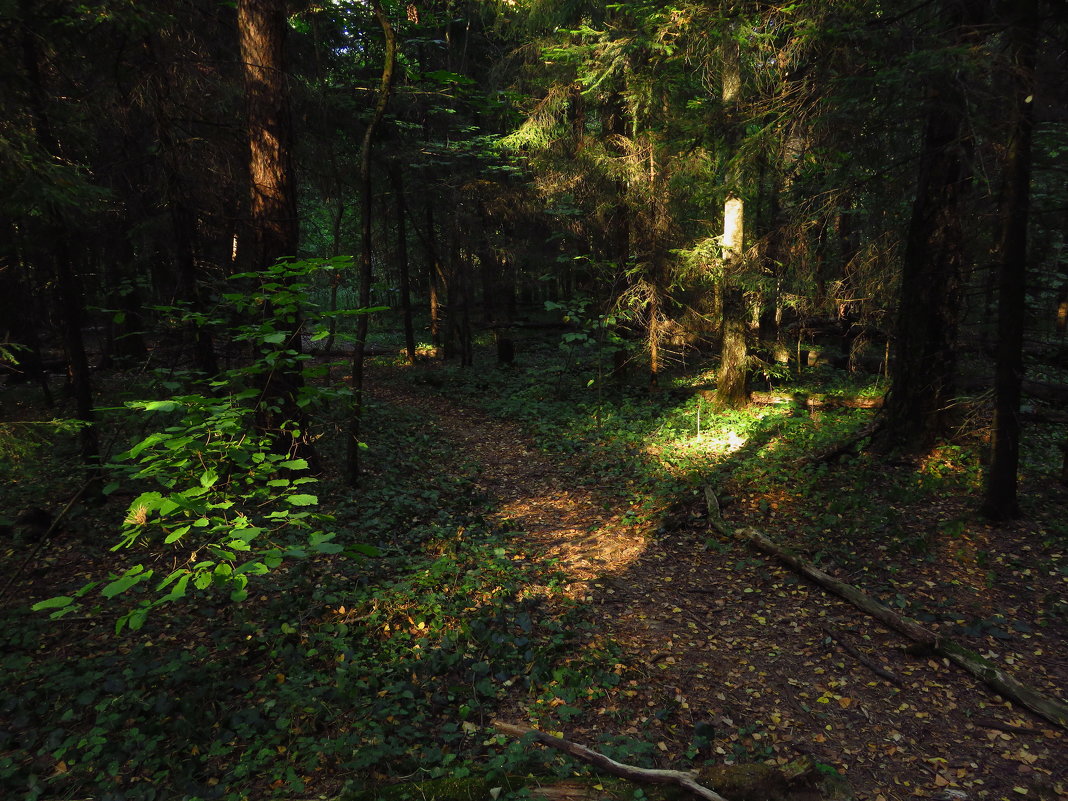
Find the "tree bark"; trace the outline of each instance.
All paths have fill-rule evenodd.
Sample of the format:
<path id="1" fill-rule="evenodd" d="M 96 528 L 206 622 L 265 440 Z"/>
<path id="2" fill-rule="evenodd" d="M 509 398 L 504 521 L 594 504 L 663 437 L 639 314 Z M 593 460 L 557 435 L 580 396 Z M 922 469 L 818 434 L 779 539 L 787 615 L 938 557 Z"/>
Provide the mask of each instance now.
<path id="1" fill-rule="evenodd" d="M 264 269 L 282 258 L 295 256 L 298 237 L 298 220 L 290 150 L 291 126 L 284 62 L 284 42 L 286 27 L 285 4 L 283 0 L 239 0 L 237 7 L 240 49 L 244 67 L 251 195 L 252 245 L 251 262 L 255 269 Z"/>
<path id="2" fill-rule="evenodd" d="M 743 290 L 733 284 L 731 274 L 739 269 L 744 238 L 744 204 L 742 199 L 732 194 L 728 197 L 724 207 L 723 255 L 724 265 L 722 314 L 723 318 L 721 360 L 717 378 L 716 404 L 721 408 L 737 409 L 745 406 L 749 399 L 748 377 L 747 322 Z"/>
<path id="3" fill-rule="evenodd" d="M 1002 238 L 999 271 L 997 364 L 996 368 L 993 455 L 987 476 L 982 511 L 989 519 L 1002 520 L 1019 517 L 1020 511 L 1017 495 L 1020 438 L 1020 402 L 1024 370 L 1023 353 L 1024 325 L 1026 310 L 1027 236 L 1029 213 L 1032 139 L 1034 123 L 1034 77 L 1036 65 L 1038 18 L 1037 0 L 1016 0 L 1007 6 L 1006 16 L 1013 97 L 1013 125 L 1006 153 Z"/>
<path id="4" fill-rule="evenodd" d="M 244 74 L 249 151 L 251 247 L 249 266 L 254 271 L 264 271 L 282 259 L 296 256 L 298 233 L 295 186 L 290 153 L 291 125 L 285 69 L 286 6 L 284 0 L 239 0 L 237 7 L 238 34 Z M 284 368 L 270 371 L 263 379 L 262 396 L 257 413 L 257 426 L 271 437 L 277 452 L 299 454 L 317 470 L 317 456 L 306 434 L 305 416 L 297 401 L 304 380 L 299 363 L 291 363 Z M 300 322 L 297 318 L 282 348 L 300 351 Z M 288 430 L 292 424 L 301 433 L 297 438 Z"/>

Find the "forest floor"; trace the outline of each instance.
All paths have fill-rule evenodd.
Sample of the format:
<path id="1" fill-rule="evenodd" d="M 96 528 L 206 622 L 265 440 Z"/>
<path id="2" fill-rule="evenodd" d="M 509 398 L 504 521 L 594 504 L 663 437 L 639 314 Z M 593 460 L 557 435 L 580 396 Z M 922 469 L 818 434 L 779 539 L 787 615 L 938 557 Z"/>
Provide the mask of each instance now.
<path id="1" fill-rule="evenodd" d="M 477 467 L 476 480 L 498 525 L 517 531 L 533 559 L 553 561 L 566 577 L 568 594 L 589 605 L 604 634 L 619 647 L 625 680 L 614 693 L 570 719 L 563 736 L 589 744 L 614 735 L 648 739 L 658 767 L 680 767 L 695 759 L 784 763 L 803 755 L 836 768 L 847 778 L 858 798 L 879 801 L 917 797 L 960 799 L 1056 798 L 1068 796 L 1068 741 L 1064 731 L 1005 700 L 943 658 L 906 651 L 912 644 L 850 605 L 738 541 L 724 539 L 709 528 L 703 499 L 693 491 L 648 513 L 621 482 L 588 479 L 589 457 L 547 454 L 521 425 L 397 380 L 396 371 L 378 370 L 370 380 L 377 398 L 416 410 Z M 1034 524 L 986 525 L 969 516 L 967 496 L 938 496 L 898 506 L 899 530 L 881 541 L 842 541 L 841 513 L 821 533 L 824 543 L 801 536 L 804 514 L 787 486 L 774 497 L 727 480 L 715 490 L 734 496 L 725 516 L 730 527 L 753 525 L 781 544 L 826 552 L 823 569 L 876 595 L 890 576 L 894 594 L 886 601 L 905 610 L 937 610 L 924 625 L 978 652 L 1047 695 L 1062 699 L 1068 686 L 1068 627 L 1064 618 L 1066 542 L 1046 543 Z M 898 680 L 882 678 L 834 643 L 851 644 Z M 913 472 L 916 465 L 898 463 L 885 471 Z M 838 480 L 851 481 L 848 467 Z"/>
<path id="2" fill-rule="evenodd" d="M 361 560 L 341 554 L 292 561 L 258 581 L 249 600 L 237 605 L 210 589 L 154 613 L 139 631 L 113 632 L 124 599 L 101 600 L 55 622 L 28 606 L 142 563 L 166 567 L 184 556 L 146 536 L 128 550 L 111 549 L 136 483 L 99 506 L 74 506 L 50 541 L 4 540 L 0 552 L 4 594 L 0 611 L 0 798 L 221 799 L 367 798 L 360 791 L 427 779 L 567 777 L 585 769 L 567 758 L 493 733 L 494 719 L 549 730 L 631 764 L 680 770 L 730 763 L 784 764 L 802 755 L 846 778 L 861 801 L 1054 799 L 1068 792 L 1068 736 L 935 655 L 913 653 L 907 640 L 743 542 L 711 528 L 703 488 L 715 489 L 728 529 L 749 525 L 923 625 L 975 651 L 1048 696 L 1065 699 L 1068 678 L 1068 506 L 1053 458 L 1058 429 L 1030 443 L 1022 488 L 1026 518 L 995 528 L 974 513 L 982 470 L 973 444 L 963 440 L 915 462 L 852 451 L 831 462 L 802 459 L 860 431 L 872 418 L 864 408 L 817 411 L 790 405 L 714 414 L 693 388 L 708 380 L 697 369 L 656 391 L 603 385 L 592 358 L 583 366 L 548 342 L 521 367 L 499 369 L 486 357 L 473 369 L 379 359 L 368 370 L 365 474 L 355 495 L 337 475 L 344 422 L 325 424 L 320 442 L 329 469 L 317 491 L 343 540 L 376 546 L 377 557 Z M 42 419 L 34 387 L 0 393 L 7 442 L 26 446 L 3 454 L 0 507 L 10 519 L 27 507 L 58 512 L 78 489 L 77 455 L 68 437 L 20 440 L 16 422 Z M 158 423 L 122 410 L 122 401 L 159 390 L 120 374 L 100 377 L 111 410 L 105 428 L 117 451 Z M 840 646 L 841 641 L 893 676 L 885 679 Z"/>

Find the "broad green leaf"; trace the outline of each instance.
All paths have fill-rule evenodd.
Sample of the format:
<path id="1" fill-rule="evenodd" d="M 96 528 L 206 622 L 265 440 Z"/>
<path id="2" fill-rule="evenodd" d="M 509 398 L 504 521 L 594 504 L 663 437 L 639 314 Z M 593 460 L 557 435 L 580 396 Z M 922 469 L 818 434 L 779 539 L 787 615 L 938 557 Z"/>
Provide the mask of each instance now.
<path id="1" fill-rule="evenodd" d="M 297 506 L 306 506 L 318 504 L 318 500 L 317 496 L 308 494 L 297 494 L 286 497 L 286 501 L 291 504 Z"/>
<path id="2" fill-rule="evenodd" d="M 190 577 L 190 573 L 184 573 L 179 579 L 173 590 L 166 596 L 161 599 L 161 601 L 169 601 L 176 600 L 185 596 Z"/>
<path id="3" fill-rule="evenodd" d="M 309 469 L 308 462 L 304 459 L 293 459 L 280 462 L 277 466 L 282 469 L 301 470 Z"/>
<path id="4" fill-rule="evenodd" d="M 102 595 L 107 598 L 111 598 L 124 592 L 138 583 L 151 577 L 153 570 L 145 571 L 142 565 L 136 565 L 128 570 L 123 576 L 113 581 L 104 587 L 101 591 Z"/>
<path id="5" fill-rule="evenodd" d="M 146 411 L 156 411 L 169 412 L 180 408 L 180 404 L 173 400 L 162 400 L 158 401 L 153 401 L 145 402 L 141 407 Z"/>
<path id="6" fill-rule="evenodd" d="M 136 631 L 142 628 L 147 617 L 148 609 L 146 608 L 140 608 L 130 613 L 128 622 L 130 629 Z"/>
<path id="7" fill-rule="evenodd" d="M 276 549 L 262 554 L 261 558 L 268 568 L 273 569 L 281 565 L 283 558 L 282 552 Z"/>
<path id="8" fill-rule="evenodd" d="M 351 552 L 353 555 L 357 555 L 371 557 L 377 557 L 381 555 L 381 550 L 374 546 L 363 544 L 354 544 L 347 546 L 346 551 L 347 553 Z"/>
<path id="9" fill-rule="evenodd" d="M 58 596 L 35 603 L 31 608 L 34 612 L 47 609 L 55 609 L 68 606 L 73 602 L 73 598 L 69 596 Z"/>
<path id="10" fill-rule="evenodd" d="M 245 527 L 231 529 L 230 534 L 232 538 L 246 543 L 250 542 L 262 533 L 263 527 L 247 526 Z"/>
<path id="11" fill-rule="evenodd" d="M 127 519 L 139 522 L 145 514 L 158 508 L 162 500 L 161 493 L 153 491 L 143 493 L 139 496 L 129 505 L 128 510 Z"/>
<path id="12" fill-rule="evenodd" d="M 169 544 L 174 542 L 181 538 L 186 533 L 187 533 L 190 527 L 189 525 L 185 525 L 174 530 L 167 535 L 164 540 L 164 544 Z"/>

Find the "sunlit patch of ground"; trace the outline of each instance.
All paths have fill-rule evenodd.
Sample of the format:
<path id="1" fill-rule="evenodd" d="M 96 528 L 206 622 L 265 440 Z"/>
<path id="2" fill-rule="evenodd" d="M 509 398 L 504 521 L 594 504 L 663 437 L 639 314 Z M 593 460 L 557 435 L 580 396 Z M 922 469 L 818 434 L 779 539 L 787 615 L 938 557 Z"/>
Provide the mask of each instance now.
<path id="1" fill-rule="evenodd" d="M 577 598 L 584 597 L 586 584 L 601 575 L 622 572 L 641 557 L 655 523 L 646 519 L 630 522 L 614 508 L 618 499 L 608 500 L 587 487 L 568 485 L 560 466 L 531 446 L 512 425 L 498 421 L 467 408 L 456 407 L 436 417 L 436 424 L 463 449 L 465 456 L 483 467 L 477 482 L 480 489 L 493 499 L 488 518 L 499 526 L 524 532 L 524 541 L 534 559 L 554 562 L 569 579 L 568 594 Z M 376 395 L 387 401 L 393 397 L 409 406 L 412 399 L 391 394 L 397 391 L 387 386 L 376 387 Z M 435 403 L 440 406 L 448 402 L 438 399 Z"/>

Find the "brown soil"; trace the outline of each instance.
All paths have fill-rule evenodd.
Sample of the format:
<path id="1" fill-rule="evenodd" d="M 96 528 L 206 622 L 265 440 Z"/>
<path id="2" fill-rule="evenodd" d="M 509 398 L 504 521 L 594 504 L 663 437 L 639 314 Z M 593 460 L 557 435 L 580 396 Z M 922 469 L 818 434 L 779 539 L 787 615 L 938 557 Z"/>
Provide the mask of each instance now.
<path id="1" fill-rule="evenodd" d="M 413 390 L 382 372 L 372 378 L 375 398 L 423 409 L 458 449 L 481 466 L 480 486 L 492 501 L 494 519 L 525 537 L 532 552 L 556 561 L 568 578 L 570 594 L 590 604 L 605 633 L 623 649 L 624 680 L 613 696 L 589 709 L 563 735 L 592 745 L 600 734 L 622 734 L 654 742 L 662 767 L 682 767 L 697 726 L 712 739 L 700 757 L 716 761 L 755 760 L 781 765 L 802 754 L 834 767 L 848 779 L 859 799 L 1049 799 L 1068 796 L 1068 743 L 1066 732 L 1010 703 L 945 660 L 906 652 L 909 643 L 853 607 L 740 543 L 711 536 L 698 501 L 685 499 L 666 528 L 663 521 L 628 522 L 620 488 L 580 486 L 574 479 L 577 466 L 544 455 L 518 426 Z M 962 637 L 956 639 L 1048 695 L 1063 698 L 1068 684 L 1068 646 L 1063 619 L 1043 620 L 1050 598 L 1063 599 L 1066 577 L 1049 566 L 1033 532 L 1021 526 L 972 532 L 987 552 L 999 554 L 1016 568 L 1013 579 L 988 587 L 984 571 L 959 548 L 933 544 L 937 559 L 910 561 L 897 587 L 975 615 L 1005 609 L 1027 625 L 1010 635 Z M 786 545 L 794 532 L 784 510 L 762 512 L 742 488 L 732 488 L 739 500 L 726 514 L 728 525 L 753 524 Z M 898 678 L 898 684 L 885 680 L 833 642 L 830 632 Z M 837 575 L 862 587 L 867 575 Z M 922 528 L 926 509 L 911 509 L 910 514 Z M 873 565 L 885 556 L 872 551 Z"/>

